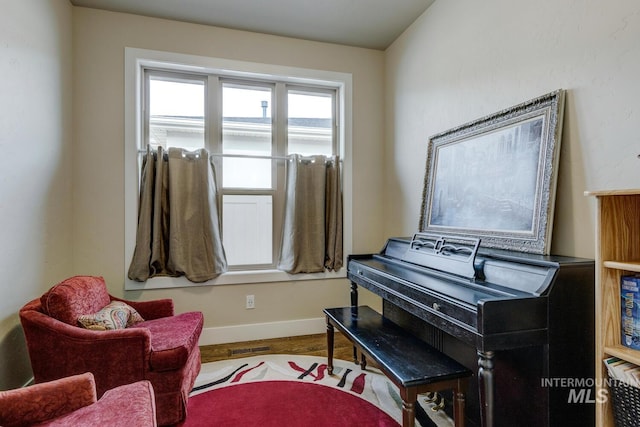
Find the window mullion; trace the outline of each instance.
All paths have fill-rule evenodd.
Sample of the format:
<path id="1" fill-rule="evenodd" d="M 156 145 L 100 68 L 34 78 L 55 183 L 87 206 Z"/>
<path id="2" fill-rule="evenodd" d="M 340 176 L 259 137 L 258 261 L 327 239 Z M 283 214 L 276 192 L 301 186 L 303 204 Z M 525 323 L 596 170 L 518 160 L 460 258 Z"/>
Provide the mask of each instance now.
<path id="1" fill-rule="evenodd" d="M 149 86 L 150 86 L 149 79 L 150 74 L 148 70 L 144 70 L 144 83 L 142 87 L 142 94 L 143 102 L 142 104 L 143 112 L 142 116 L 144 121 L 142 132 L 142 144 L 137 148 L 141 149 L 146 150 L 149 142 L 149 123 L 150 119 L 149 114 L 150 108 L 149 104 L 150 102 L 149 91 L 150 93 Z"/>
<path id="2" fill-rule="evenodd" d="M 286 160 L 278 159 L 274 159 L 274 175 L 273 224 L 273 251 L 274 267 L 279 259 L 281 245 L 284 213 L 285 179 L 286 169 Z M 275 87 L 274 94 L 275 99 L 274 103 L 275 109 L 274 118 L 274 156 L 283 157 L 287 155 L 287 91 L 286 84 L 282 83 L 277 83 Z"/>
<path id="3" fill-rule="evenodd" d="M 205 119 L 205 148 L 211 153 L 218 153 L 222 152 L 221 145 L 221 129 L 222 125 L 221 110 L 221 95 L 220 84 L 218 76 L 213 75 L 209 75 L 206 82 L 206 96 Z M 214 164 L 216 172 L 216 179 L 219 189 L 223 189 L 222 182 L 222 158 L 214 155 L 212 160 Z"/>
<path id="4" fill-rule="evenodd" d="M 338 91 L 334 89 L 332 92 L 333 119 L 332 122 L 332 150 L 334 155 L 340 155 L 340 146 L 339 141 L 340 123 L 339 119 L 340 117 L 340 111 L 339 106 L 337 100 Z"/>
<path id="5" fill-rule="evenodd" d="M 274 145 L 275 151 L 274 155 L 279 156 L 286 156 L 287 154 L 286 146 L 287 130 L 287 96 L 286 85 L 283 83 L 277 83 L 274 91 L 275 101 L 275 126 Z"/>

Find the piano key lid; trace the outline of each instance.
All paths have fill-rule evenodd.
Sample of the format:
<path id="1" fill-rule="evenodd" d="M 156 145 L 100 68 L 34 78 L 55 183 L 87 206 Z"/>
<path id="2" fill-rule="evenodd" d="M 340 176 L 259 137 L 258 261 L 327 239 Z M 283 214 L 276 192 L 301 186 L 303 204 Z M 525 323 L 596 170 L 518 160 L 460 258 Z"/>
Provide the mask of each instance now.
<path id="1" fill-rule="evenodd" d="M 404 261 L 472 279 L 478 278 L 483 280 L 482 266 L 476 265 L 475 261 L 480 243 L 480 239 L 467 237 L 452 237 L 427 233 L 415 233 L 407 250 L 402 258 Z"/>

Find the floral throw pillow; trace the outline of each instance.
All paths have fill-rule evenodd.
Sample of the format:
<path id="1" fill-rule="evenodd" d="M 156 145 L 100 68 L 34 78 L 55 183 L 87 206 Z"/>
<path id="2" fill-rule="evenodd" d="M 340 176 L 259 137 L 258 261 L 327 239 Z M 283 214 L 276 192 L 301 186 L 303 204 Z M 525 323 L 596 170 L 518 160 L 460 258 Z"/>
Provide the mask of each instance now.
<path id="1" fill-rule="evenodd" d="M 78 321 L 79 325 L 87 329 L 96 330 L 108 330 L 123 329 L 134 324 L 145 321 L 135 309 L 123 302 L 119 301 L 113 301 L 96 313 L 79 316 Z"/>

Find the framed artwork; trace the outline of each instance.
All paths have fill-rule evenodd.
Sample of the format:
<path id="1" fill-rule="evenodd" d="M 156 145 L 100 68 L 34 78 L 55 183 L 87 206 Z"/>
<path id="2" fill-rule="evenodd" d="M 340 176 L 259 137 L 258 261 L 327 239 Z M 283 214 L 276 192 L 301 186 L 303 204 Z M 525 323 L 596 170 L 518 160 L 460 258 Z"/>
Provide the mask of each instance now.
<path id="1" fill-rule="evenodd" d="M 564 106 L 564 91 L 560 89 L 553 92 L 433 136 L 429 140 L 419 231 L 450 236 L 481 238 L 481 246 L 547 255 L 550 251 L 556 185 Z"/>

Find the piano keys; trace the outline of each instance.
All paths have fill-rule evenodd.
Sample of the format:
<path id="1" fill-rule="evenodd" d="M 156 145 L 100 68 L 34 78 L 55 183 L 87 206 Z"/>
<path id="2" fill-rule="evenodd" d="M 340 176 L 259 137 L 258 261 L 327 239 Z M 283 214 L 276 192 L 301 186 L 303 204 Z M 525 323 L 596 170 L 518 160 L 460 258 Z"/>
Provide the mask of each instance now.
<path id="1" fill-rule="evenodd" d="M 384 315 L 475 372 L 467 394 L 467 424 L 473 426 L 520 426 L 543 427 L 593 425 L 595 420 L 594 357 L 594 261 L 571 257 L 531 254 L 513 251 L 483 248 L 476 242 L 449 243 L 441 238 L 419 233 L 411 238 L 389 238 L 380 253 L 350 256 L 347 264 L 348 277 L 351 282 L 351 305 L 358 305 L 358 286 L 368 290 L 382 297 Z M 566 387 L 569 383 L 580 387 Z"/>

